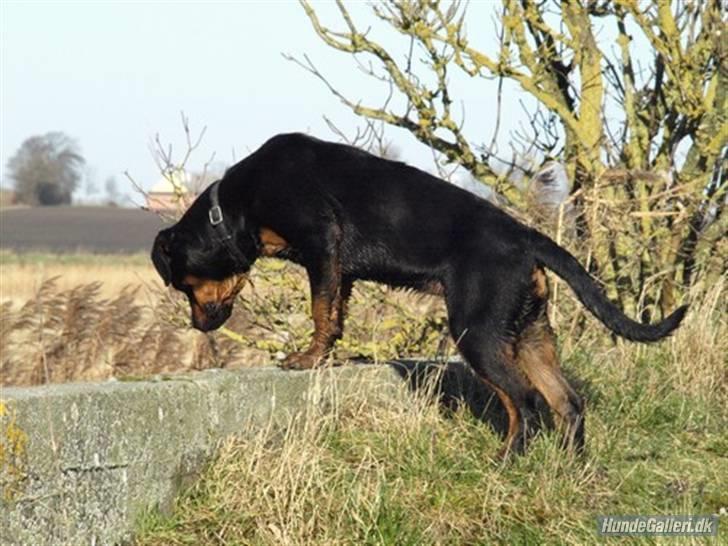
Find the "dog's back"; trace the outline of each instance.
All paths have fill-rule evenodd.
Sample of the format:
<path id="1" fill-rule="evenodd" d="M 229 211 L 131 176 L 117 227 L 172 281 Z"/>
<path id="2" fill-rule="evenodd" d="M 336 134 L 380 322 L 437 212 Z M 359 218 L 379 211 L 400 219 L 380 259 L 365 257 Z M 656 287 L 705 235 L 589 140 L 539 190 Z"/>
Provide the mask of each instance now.
<path id="1" fill-rule="evenodd" d="M 482 256 L 490 253 L 493 260 L 522 251 L 528 229 L 489 202 L 438 178 L 401 162 L 381 158 L 350 146 L 322 141 L 302 134 L 285 134 L 272 138 L 260 150 L 259 162 L 275 165 L 275 177 L 283 181 L 293 178 L 310 192 L 321 194 L 337 216 L 343 231 L 343 265 L 356 275 L 387 282 L 387 277 L 422 273 L 431 276 L 452 264 L 453 257 L 476 252 Z M 281 159 L 294 157 L 295 161 Z"/>

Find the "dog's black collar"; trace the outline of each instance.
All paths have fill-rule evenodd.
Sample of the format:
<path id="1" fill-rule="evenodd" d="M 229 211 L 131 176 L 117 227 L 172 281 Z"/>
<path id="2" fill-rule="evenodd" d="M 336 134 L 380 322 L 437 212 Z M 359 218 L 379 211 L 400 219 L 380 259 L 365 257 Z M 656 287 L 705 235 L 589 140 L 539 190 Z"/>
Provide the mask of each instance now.
<path id="1" fill-rule="evenodd" d="M 217 240 L 223 244 L 232 258 L 241 269 L 248 269 L 249 261 L 243 254 L 233 241 L 233 236 L 226 226 L 222 210 L 219 201 L 219 187 L 222 180 L 218 180 L 212 184 L 210 191 L 210 198 L 211 206 L 208 212 L 208 216 L 210 223 L 218 236 Z M 244 223 L 244 217 L 241 221 Z"/>

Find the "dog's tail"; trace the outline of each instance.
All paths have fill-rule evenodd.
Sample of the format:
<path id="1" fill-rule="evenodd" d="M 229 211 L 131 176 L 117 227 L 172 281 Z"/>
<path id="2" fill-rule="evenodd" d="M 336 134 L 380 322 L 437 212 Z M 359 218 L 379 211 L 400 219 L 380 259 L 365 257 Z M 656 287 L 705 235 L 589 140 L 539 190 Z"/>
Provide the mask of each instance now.
<path id="1" fill-rule="evenodd" d="M 629 340 L 644 342 L 656 341 L 668 335 L 679 326 L 687 310 L 687 305 L 681 306 L 659 323 L 651 324 L 643 324 L 629 318 L 617 307 L 609 301 L 590 275 L 572 255 L 546 236 L 538 234 L 535 241 L 534 250 L 535 257 L 549 269 L 565 280 L 574 291 L 582 303 L 603 323 L 616 334 Z"/>

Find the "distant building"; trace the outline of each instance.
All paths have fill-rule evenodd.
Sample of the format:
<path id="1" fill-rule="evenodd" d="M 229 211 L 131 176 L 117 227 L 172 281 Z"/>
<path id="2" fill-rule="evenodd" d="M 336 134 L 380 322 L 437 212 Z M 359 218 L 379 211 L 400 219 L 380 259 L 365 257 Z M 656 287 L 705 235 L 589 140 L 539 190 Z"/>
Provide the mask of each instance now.
<path id="1" fill-rule="evenodd" d="M 185 172 L 181 171 L 168 176 L 163 176 L 146 194 L 148 209 L 154 211 L 184 210 L 189 206 L 196 196 L 188 188 L 188 177 Z"/>

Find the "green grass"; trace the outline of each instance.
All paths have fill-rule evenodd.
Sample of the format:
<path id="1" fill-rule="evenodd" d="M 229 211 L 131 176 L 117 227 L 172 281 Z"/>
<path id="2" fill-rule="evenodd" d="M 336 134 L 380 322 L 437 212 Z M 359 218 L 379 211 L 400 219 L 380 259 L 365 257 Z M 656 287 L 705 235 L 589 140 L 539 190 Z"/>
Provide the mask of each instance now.
<path id="1" fill-rule="evenodd" d="M 691 312 L 686 323 L 674 338 L 652 346 L 625 344 L 583 347 L 568 358 L 563 367 L 580 381 L 579 391 L 587 397 L 587 455 L 576 458 L 559 449 L 555 432 L 539 434 L 526 455 L 503 462 L 493 459 L 501 443 L 495 432 L 462 409 L 447 417 L 424 396 L 389 397 L 364 387 L 341 401 L 332 411 L 296 420 L 285 430 L 273 428 L 251 432 L 224 445 L 199 482 L 180 496 L 171 514 L 149 513 L 139 523 L 138 544 L 552 544 L 628 543 L 633 544 L 726 544 L 725 517 L 717 539 L 598 539 L 595 517 L 602 514 L 715 514 L 728 507 L 728 454 L 726 378 L 727 330 L 719 305 L 722 288 Z"/>
<path id="2" fill-rule="evenodd" d="M 564 348 L 565 370 L 587 402 L 587 455 L 576 459 L 558 449 L 557 435 L 548 431 L 536 438 L 527 454 L 504 463 L 493 459 L 502 442 L 492 430 L 463 410 L 447 416 L 424 397 L 388 397 L 369 387 L 345 397 L 329 413 L 310 415 L 284 428 L 253 430 L 227 442 L 199 481 L 179 497 L 171 513 L 150 512 L 138 521 L 139 545 L 212 544 L 585 544 L 597 542 L 594 519 L 601 514 L 712 514 L 728 508 L 728 434 L 726 294 L 723 281 L 694 301 L 686 321 L 674 337 L 652 346 L 622 343 L 613 346 L 599 325 Z M 346 354 L 388 358 L 394 354 L 433 354 L 441 329 L 431 322 L 443 312 L 434 302 L 387 293 L 375 286 L 358 287 L 347 332 L 340 349 Z M 236 327 L 254 343 L 270 342 L 272 351 L 296 349 L 308 340 L 310 327 L 304 277 L 281 274 L 275 262 L 259 268 L 256 290 L 247 290 L 239 304 L 247 316 L 263 322 L 255 329 L 243 322 Z M 17 254 L 1 252 L 0 264 L 30 265 L 60 263 L 78 267 L 85 280 L 92 265 L 121 270 L 119 263 L 148 267 L 148 256 Z M 725 517 L 719 539 L 605 539 L 601 543 L 680 544 L 727 543 Z M 8 285 L 8 268 L 3 268 L 3 287 Z M 18 278 L 28 277 L 27 269 L 19 268 Z M 281 331 L 292 335 L 279 340 Z"/>

